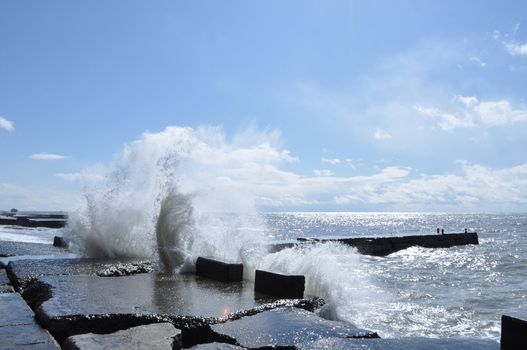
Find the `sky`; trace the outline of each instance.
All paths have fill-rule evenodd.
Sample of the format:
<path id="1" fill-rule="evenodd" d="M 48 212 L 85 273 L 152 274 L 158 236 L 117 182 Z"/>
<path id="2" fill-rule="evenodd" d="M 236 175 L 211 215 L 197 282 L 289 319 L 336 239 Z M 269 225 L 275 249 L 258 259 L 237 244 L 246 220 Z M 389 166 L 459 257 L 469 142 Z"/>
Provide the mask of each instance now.
<path id="1" fill-rule="evenodd" d="M 527 204 L 527 2 L 521 1 L 118 1 L 0 1 L 0 209 L 43 210 L 74 210 L 88 185 L 102 180 L 128 146 L 156 135 L 178 138 L 176 130 L 188 130 L 186 136 L 207 143 L 206 137 L 222 139 L 212 146 L 230 160 L 219 167 L 236 166 L 236 172 L 220 172 L 222 180 L 249 181 L 258 207 L 266 211 L 387 211 L 526 212 Z"/>

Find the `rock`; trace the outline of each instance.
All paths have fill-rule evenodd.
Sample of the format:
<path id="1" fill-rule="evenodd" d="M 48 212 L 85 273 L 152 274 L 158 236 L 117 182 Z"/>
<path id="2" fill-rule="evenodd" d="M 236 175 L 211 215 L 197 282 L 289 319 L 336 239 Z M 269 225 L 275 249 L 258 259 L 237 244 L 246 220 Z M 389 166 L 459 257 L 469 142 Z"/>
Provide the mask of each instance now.
<path id="1" fill-rule="evenodd" d="M 316 341 L 308 341 L 297 345 L 297 350 L 325 350 L 329 349 L 336 350 L 418 350 L 427 349 L 456 350 L 460 349 L 467 350 L 498 350 L 500 345 L 496 342 L 491 340 L 471 339 L 462 339 L 450 338 L 444 339 L 422 338 L 381 339 L 354 339 L 332 338 L 321 339 Z"/>
<path id="2" fill-rule="evenodd" d="M 211 330 L 221 336 L 230 338 L 234 344 L 247 348 L 274 347 L 291 347 L 308 341 L 312 342 L 328 337 L 351 338 L 372 338 L 379 337 L 376 333 L 360 329 L 345 323 L 326 320 L 310 312 L 295 308 L 278 308 L 256 314 L 253 316 L 243 317 L 238 320 L 219 324 L 211 325 Z"/>
<path id="3" fill-rule="evenodd" d="M 97 271 L 96 275 L 102 277 L 116 277 L 129 276 L 137 274 L 146 273 L 152 273 L 154 270 L 154 265 L 150 262 L 144 262 L 140 263 L 121 263 L 113 264 L 107 268 L 103 269 Z"/>
<path id="4" fill-rule="evenodd" d="M 256 270 L 255 277 L 255 292 L 279 298 L 291 298 L 295 299 L 299 298 L 303 298 L 305 281 L 305 277 L 301 275 L 284 275 L 260 270 Z"/>
<path id="5" fill-rule="evenodd" d="M 70 350 L 83 350 L 112 349 L 116 350 L 123 349 L 181 349 L 181 331 L 176 328 L 170 323 L 159 323 L 134 327 L 108 334 L 95 334 L 91 333 L 73 336 L 66 339 L 63 345 L 63 349 Z"/>
<path id="6" fill-rule="evenodd" d="M 501 350 L 523 349 L 527 349 L 527 321 L 517 318 L 505 315 L 503 315 L 501 321 L 502 321 L 501 330 Z"/>
<path id="7" fill-rule="evenodd" d="M 196 264 L 196 273 L 197 275 L 223 282 L 241 282 L 243 279 L 243 264 L 228 263 L 215 260 L 207 258 L 198 257 Z"/>
<path id="8" fill-rule="evenodd" d="M 38 326 L 35 321 L 33 314 L 25 302 L 18 293 L 2 293 L 0 296 L 0 337 L 1 343 L 0 347 L 3 349 L 14 348 L 21 348 L 26 346 L 30 349 L 61 349 L 48 332 Z"/>

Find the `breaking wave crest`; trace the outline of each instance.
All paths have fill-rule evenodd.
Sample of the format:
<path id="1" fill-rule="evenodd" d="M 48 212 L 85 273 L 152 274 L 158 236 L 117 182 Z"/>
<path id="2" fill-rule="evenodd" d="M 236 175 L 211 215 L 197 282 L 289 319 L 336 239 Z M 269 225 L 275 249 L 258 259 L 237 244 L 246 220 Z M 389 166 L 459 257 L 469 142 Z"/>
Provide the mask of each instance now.
<path id="1" fill-rule="evenodd" d="M 265 242 L 265 227 L 255 208 L 256 186 L 244 177 L 255 168 L 261 168 L 288 158 L 287 152 L 281 151 L 272 145 L 277 139 L 275 133 L 256 133 L 249 130 L 246 135 L 239 135 L 229 142 L 219 127 L 199 128 L 169 127 L 158 133 L 145 133 L 137 140 L 126 146 L 109 170 L 104 182 L 86 189 L 84 208 L 72 214 L 66 233 L 82 255 L 92 257 L 154 257 L 159 256 L 160 265 L 168 269 L 179 267 L 187 260 L 202 255 L 234 260 L 241 260 L 244 247 Z"/>

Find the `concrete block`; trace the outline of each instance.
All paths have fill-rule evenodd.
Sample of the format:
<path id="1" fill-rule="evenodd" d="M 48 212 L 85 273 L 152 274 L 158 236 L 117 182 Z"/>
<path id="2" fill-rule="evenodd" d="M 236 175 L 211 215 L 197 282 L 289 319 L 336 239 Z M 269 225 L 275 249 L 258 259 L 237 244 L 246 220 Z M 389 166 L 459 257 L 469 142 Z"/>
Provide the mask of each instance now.
<path id="1" fill-rule="evenodd" d="M 305 277 L 302 275 L 286 275 L 259 270 L 256 270 L 255 279 L 255 293 L 259 293 L 279 298 L 291 298 L 296 299 L 303 298 L 305 283 Z"/>
<path id="2" fill-rule="evenodd" d="M 63 237 L 59 236 L 55 236 L 53 242 L 53 246 L 62 248 L 66 248 L 68 247 L 68 243 Z"/>
<path id="3" fill-rule="evenodd" d="M 116 350 L 123 349 L 181 349 L 181 331 L 169 323 L 159 323 L 134 327 L 108 334 L 95 334 L 91 333 L 72 336 L 66 339 L 63 345 L 63 349 L 70 350 L 95 350 L 112 349 Z"/>
<path id="4" fill-rule="evenodd" d="M 243 280 L 243 265 L 241 264 L 227 263 L 207 258 L 198 257 L 196 264 L 196 273 L 197 275 L 224 282 L 239 282 Z"/>
<path id="5" fill-rule="evenodd" d="M 523 349 L 527 349 L 527 321 L 517 318 L 505 315 L 502 316 L 501 335 L 501 349 L 504 350 Z"/>

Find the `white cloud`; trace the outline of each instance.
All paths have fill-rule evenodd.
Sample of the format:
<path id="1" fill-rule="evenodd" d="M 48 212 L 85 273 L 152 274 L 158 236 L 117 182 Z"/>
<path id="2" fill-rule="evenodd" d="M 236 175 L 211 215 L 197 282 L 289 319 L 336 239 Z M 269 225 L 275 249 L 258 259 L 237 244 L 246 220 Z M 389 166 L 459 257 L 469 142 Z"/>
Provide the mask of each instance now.
<path id="1" fill-rule="evenodd" d="M 377 140 L 387 140 L 392 138 L 392 135 L 386 131 L 381 129 L 376 129 L 373 134 L 373 137 Z"/>
<path id="2" fill-rule="evenodd" d="M 0 129 L 2 129 L 12 132 L 15 130 L 13 122 L 1 116 L 0 117 Z"/>
<path id="3" fill-rule="evenodd" d="M 118 212 L 128 208 L 142 212 L 150 210 L 156 214 L 155 206 L 172 182 L 181 193 L 193 194 L 195 209 L 200 212 L 220 211 L 237 212 L 255 205 L 263 209 L 301 208 L 312 209 L 349 210 L 364 208 L 384 210 L 406 210 L 429 211 L 439 210 L 468 211 L 527 210 L 527 163 L 509 168 L 495 169 L 463 161 L 457 163 L 460 169 L 456 174 L 420 174 L 417 170 L 401 166 L 389 166 L 365 175 L 351 176 L 336 176 L 330 169 L 315 169 L 312 175 L 305 176 L 295 172 L 281 169 L 281 165 L 292 160 L 288 152 L 270 141 L 261 140 L 257 143 L 238 146 L 228 142 L 218 130 L 171 127 L 159 133 L 146 133 L 139 139 L 127 146 L 116 162 L 111 172 L 86 169 L 77 173 L 57 173 L 56 176 L 68 181 L 94 181 L 96 186 L 102 185 L 101 198 L 107 200 L 106 204 L 115 207 Z M 17 207 L 35 209 L 69 209 L 76 203 L 71 194 L 39 188 L 25 188 L 0 183 L 0 203 L 4 208 Z M 102 182 L 102 173 L 109 173 Z"/>
<path id="4" fill-rule="evenodd" d="M 350 158 L 346 158 L 345 161 L 348 165 L 349 166 L 353 169 L 357 168 L 356 167 L 356 163 L 355 165 L 356 161 L 355 160 Z"/>
<path id="5" fill-rule="evenodd" d="M 527 58 L 527 43 L 521 43 L 514 41 L 503 43 L 506 50 L 510 55 L 515 56 L 526 56 Z"/>
<path id="6" fill-rule="evenodd" d="M 479 102 L 477 98 L 474 96 L 467 96 L 457 95 L 453 98 L 466 106 L 470 106 L 475 105 Z"/>
<path id="7" fill-rule="evenodd" d="M 491 127 L 521 123 L 527 122 L 527 110 L 524 105 L 520 108 L 513 108 L 509 100 L 482 101 L 473 96 L 464 96 L 458 95 L 453 99 L 459 104 L 453 112 L 447 112 L 434 107 L 425 107 L 417 105 L 413 108 L 423 115 L 434 118 L 438 120 L 438 124 L 443 130 L 448 131 L 460 128 L 485 127 Z"/>
<path id="8" fill-rule="evenodd" d="M 331 170 L 327 169 L 316 169 L 314 170 L 313 171 L 314 175 L 317 176 L 326 177 L 333 176 L 333 172 Z"/>
<path id="9" fill-rule="evenodd" d="M 326 158 L 325 157 L 321 158 L 321 160 L 322 162 L 334 165 L 337 165 L 341 163 L 341 160 L 337 158 Z"/>
<path id="10" fill-rule="evenodd" d="M 516 24 L 515 28 L 511 35 L 507 34 L 501 34 L 499 31 L 495 30 L 492 36 L 496 40 L 502 44 L 505 50 L 509 55 L 514 56 L 522 56 L 527 57 L 527 43 L 523 43 L 516 40 L 515 37 L 519 29 L 519 24 Z"/>
<path id="11" fill-rule="evenodd" d="M 492 101 L 482 102 L 475 106 L 474 110 L 480 118 L 482 123 L 489 126 L 496 126 L 508 124 L 513 124 L 527 121 L 527 109 L 524 108 L 520 109 L 513 109 L 509 101 L 505 100 L 500 100 L 496 101 Z"/>
<path id="12" fill-rule="evenodd" d="M 69 158 L 69 157 L 62 155 L 50 153 L 43 152 L 45 153 L 36 153 L 29 156 L 30 159 L 37 160 L 51 161 L 54 160 L 60 160 L 64 159 Z"/>
<path id="13" fill-rule="evenodd" d="M 479 57 L 475 56 L 471 56 L 468 60 L 476 64 L 481 68 L 485 68 L 487 67 L 487 63 L 481 60 Z"/>

